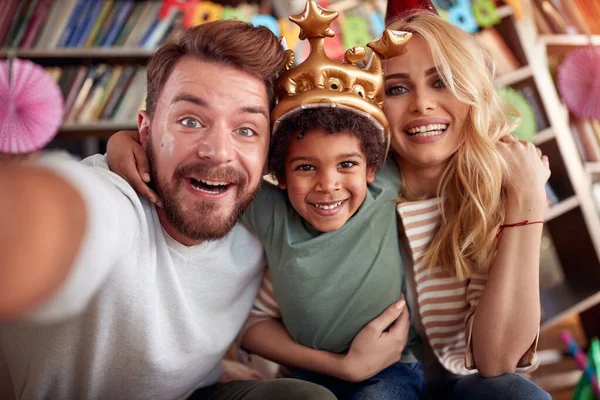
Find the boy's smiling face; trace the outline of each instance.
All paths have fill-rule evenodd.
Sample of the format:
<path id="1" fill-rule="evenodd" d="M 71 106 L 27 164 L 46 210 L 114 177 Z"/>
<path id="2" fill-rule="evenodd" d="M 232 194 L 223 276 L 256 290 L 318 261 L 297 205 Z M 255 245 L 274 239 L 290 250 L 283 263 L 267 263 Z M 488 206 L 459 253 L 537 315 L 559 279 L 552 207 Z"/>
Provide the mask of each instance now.
<path id="1" fill-rule="evenodd" d="M 288 196 L 292 205 L 300 215 L 319 231 L 326 232 L 340 229 L 357 210 L 365 199 L 368 183 L 373 182 L 375 175 L 374 168 L 367 168 L 367 160 L 361 148 L 360 138 L 348 133 L 336 133 L 330 134 L 320 128 L 309 132 L 300 139 L 295 138 L 290 141 L 285 166 L 285 178 L 280 177 L 280 188 L 288 190 Z"/>

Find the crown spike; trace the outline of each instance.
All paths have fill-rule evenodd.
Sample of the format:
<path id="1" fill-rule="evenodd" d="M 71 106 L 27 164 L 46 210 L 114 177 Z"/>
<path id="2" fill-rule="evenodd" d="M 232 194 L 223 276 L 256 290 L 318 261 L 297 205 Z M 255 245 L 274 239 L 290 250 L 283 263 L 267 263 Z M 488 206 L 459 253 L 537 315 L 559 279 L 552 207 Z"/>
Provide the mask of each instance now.
<path id="1" fill-rule="evenodd" d="M 386 29 L 380 39 L 369 43 L 366 45 L 381 57 L 381 59 L 386 59 L 398 56 L 404 54 L 406 51 L 406 47 L 413 34 L 409 32 L 397 31 Z"/>
<path id="2" fill-rule="evenodd" d="M 314 0 L 308 0 L 302 13 L 290 16 L 289 19 L 301 28 L 299 36 L 300 40 L 322 37 L 333 37 L 335 34 L 329 25 L 338 17 L 339 13 L 334 11 L 330 11 L 323 8 Z"/>
<path id="3" fill-rule="evenodd" d="M 344 57 L 344 61 L 349 64 L 356 65 L 356 64 L 364 59 L 366 55 L 366 50 L 362 47 L 353 47 L 353 48 L 346 50 Z"/>

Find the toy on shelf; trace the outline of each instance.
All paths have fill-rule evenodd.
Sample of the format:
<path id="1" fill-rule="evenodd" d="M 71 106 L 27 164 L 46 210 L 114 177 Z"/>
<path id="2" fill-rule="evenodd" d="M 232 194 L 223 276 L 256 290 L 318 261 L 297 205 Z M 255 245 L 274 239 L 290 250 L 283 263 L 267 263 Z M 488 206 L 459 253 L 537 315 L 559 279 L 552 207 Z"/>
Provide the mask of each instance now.
<path id="1" fill-rule="evenodd" d="M 598 367 L 600 367 L 600 345 L 597 338 L 592 339 L 590 343 L 589 357 L 588 358 L 576 342 L 570 332 L 566 330 L 561 333 L 561 338 L 569 353 L 575 360 L 582 371 L 583 375 L 574 392 L 573 400 L 589 400 L 600 399 L 600 393 Z"/>

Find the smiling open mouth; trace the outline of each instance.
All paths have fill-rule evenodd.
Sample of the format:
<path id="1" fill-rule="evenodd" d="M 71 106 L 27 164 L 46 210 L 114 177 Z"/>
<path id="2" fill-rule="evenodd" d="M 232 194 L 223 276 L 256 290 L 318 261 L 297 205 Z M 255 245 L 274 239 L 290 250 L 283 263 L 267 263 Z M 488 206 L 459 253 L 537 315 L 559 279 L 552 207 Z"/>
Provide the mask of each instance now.
<path id="1" fill-rule="evenodd" d="M 422 126 L 409 129 L 405 131 L 408 134 L 413 137 L 427 137 L 440 135 L 448 129 L 449 125 L 447 124 L 429 124 L 431 125 Z"/>
<path id="2" fill-rule="evenodd" d="M 202 179 L 189 178 L 190 180 L 190 186 L 195 190 L 202 192 L 213 194 L 218 194 L 223 192 L 233 185 L 232 184 L 225 182 Z"/>
<path id="3" fill-rule="evenodd" d="M 333 210 L 337 208 L 342 206 L 347 200 L 347 199 L 335 202 L 321 203 L 308 203 L 312 206 L 319 209 L 324 210 Z"/>

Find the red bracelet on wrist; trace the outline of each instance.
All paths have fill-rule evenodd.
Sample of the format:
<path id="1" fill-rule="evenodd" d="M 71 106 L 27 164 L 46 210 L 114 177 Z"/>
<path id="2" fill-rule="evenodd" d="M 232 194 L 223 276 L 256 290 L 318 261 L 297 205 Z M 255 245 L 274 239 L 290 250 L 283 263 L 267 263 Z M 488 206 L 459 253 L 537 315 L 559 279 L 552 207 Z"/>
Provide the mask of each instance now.
<path id="1" fill-rule="evenodd" d="M 542 224 L 545 222 L 541 220 L 535 221 L 531 221 L 526 220 L 512 224 L 505 224 L 501 225 L 498 233 L 495 238 L 499 238 L 502 232 L 505 228 L 517 227 L 522 226 L 534 224 Z"/>

